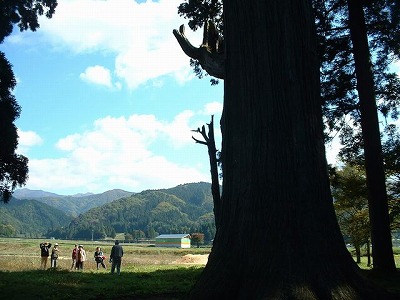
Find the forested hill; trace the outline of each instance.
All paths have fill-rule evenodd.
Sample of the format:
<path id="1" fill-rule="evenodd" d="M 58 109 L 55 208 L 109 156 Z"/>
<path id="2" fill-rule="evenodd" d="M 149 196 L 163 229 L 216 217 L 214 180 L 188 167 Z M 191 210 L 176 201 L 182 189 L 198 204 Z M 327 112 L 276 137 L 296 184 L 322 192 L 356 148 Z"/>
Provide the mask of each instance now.
<path id="1" fill-rule="evenodd" d="M 80 214 L 87 211 L 92 208 L 114 201 L 114 200 L 129 196 L 134 193 L 118 189 L 111 190 L 100 194 L 95 194 L 80 196 L 75 195 L 69 196 L 64 196 L 50 193 L 42 191 L 34 191 L 26 189 L 18 190 L 14 193 L 14 198 L 23 199 L 35 200 L 41 202 L 58 209 L 64 212 L 69 216 L 76 217 Z"/>
<path id="2" fill-rule="evenodd" d="M 82 214 L 71 222 L 64 232 L 51 232 L 52 235 L 66 236 L 73 239 L 86 239 L 91 237 L 92 231 L 95 239 L 100 239 L 106 237 L 113 237 L 118 232 L 123 232 L 127 235 L 136 238 L 142 237 L 153 238 L 158 234 L 173 233 L 184 233 L 203 232 L 206 236 L 206 240 L 212 238 L 215 232 L 213 209 L 213 202 L 210 183 L 201 182 L 181 185 L 170 189 L 153 190 L 149 190 L 105 204 L 99 207 L 93 208 Z"/>
<path id="3" fill-rule="evenodd" d="M 13 198 L 8 204 L 0 203 L 0 218 L 1 222 L 0 227 L 0 236 L 18 236 L 39 237 L 52 228 L 57 228 L 69 224 L 72 218 L 68 216 L 63 212 L 53 207 L 35 200 L 20 200 Z"/>

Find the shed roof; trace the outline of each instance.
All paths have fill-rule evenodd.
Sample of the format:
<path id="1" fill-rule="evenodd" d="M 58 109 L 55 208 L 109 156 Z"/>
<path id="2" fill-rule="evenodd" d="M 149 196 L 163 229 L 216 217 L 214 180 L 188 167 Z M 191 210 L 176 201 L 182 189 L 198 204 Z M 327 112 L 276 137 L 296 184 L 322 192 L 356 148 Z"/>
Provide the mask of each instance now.
<path id="1" fill-rule="evenodd" d="M 190 234 L 162 234 L 158 236 L 157 235 L 156 239 L 159 238 L 172 238 L 170 239 L 183 238 L 190 237 Z"/>

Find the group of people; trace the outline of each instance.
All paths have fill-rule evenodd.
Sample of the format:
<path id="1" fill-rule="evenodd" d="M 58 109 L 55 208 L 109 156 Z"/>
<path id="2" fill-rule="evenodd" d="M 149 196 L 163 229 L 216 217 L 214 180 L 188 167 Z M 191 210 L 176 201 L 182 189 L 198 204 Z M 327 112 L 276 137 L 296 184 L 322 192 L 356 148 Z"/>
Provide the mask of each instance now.
<path id="1" fill-rule="evenodd" d="M 46 269 L 47 265 L 48 257 L 51 256 L 51 267 L 56 269 L 57 265 L 57 261 L 59 254 L 59 246 L 56 242 L 51 250 L 52 243 L 44 242 L 40 244 L 41 254 L 41 269 Z M 116 240 L 114 245 L 111 250 L 109 263 L 110 261 L 111 265 L 111 273 L 114 274 L 116 269 L 118 275 L 120 275 L 121 264 L 123 255 L 123 249 L 118 240 Z M 72 262 L 71 269 L 83 270 L 86 259 L 86 252 L 83 246 L 75 244 L 72 253 Z M 100 247 L 97 247 L 94 253 L 94 259 L 96 263 L 97 269 L 99 271 L 100 264 L 105 270 L 106 266 L 105 263 L 106 257 Z"/>
<path id="2" fill-rule="evenodd" d="M 86 252 L 83 246 L 75 244 L 73 249 L 72 252 L 72 261 L 71 270 L 75 268 L 75 269 L 79 270 L 83 270 L 84 264 L 84 263 L 86 260 Z"/>

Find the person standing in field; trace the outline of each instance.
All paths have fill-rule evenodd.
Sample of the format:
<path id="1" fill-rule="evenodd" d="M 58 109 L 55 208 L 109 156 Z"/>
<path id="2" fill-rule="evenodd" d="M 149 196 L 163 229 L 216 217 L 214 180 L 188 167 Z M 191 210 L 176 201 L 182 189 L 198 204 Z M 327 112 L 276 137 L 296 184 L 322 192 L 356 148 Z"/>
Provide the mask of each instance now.
<path id="1" fill-rule="evenodd" d="M 41 243 L 40 242 L 41 256 L 41 269 L 45 270 L 47 267 L 47 263 L 49 255 L 49 250 L 51 247 L 51 243 L 45 242 Z"/>
<path id="2" fill-rule="evenodd" d="M 72 252 L 72 261 L 71 270 L 75 268 L 76 270 L 77 268 L 77 258 L 78 246 L 79 245 L 75 244 L 73 249 Z"/>
<path id="3" fill-rule="evenodd" d="M 94 257 L 96 262 L 97 268 L 98 271 L 99 269 L 99 265 L 102 264 L 100 265 L 104 268 L 106 268 L 106 266 L 104 262 L 105 258 L 105 257 L 100 247 L 97 247 L 95 252 L 94 253 Z"/>
<path id="4" fill-rule="evenodd" d="M 58 254 L 59 250 L 59 246 L 56 242 L 52 250 L 51 257 L 51 266 L 52 268 L 56 268 L 57 264 Z"/>
<path id="5" fill-rule="evenodd" d="M 115 242 L 115 245 L 112 247 L 110 257 L 110 261 L 112 264 L 111 270 L 111 274 L 113 274 L 115 270 L 115 267 L 117 270 L 117 274 L 120 275 L 120 271 L 123 254 L 123 249 L 121 245 L 119 245 L 119 241 L 117 239 Z"/>
<path id="6" fill-rule="evenodd" d="M 84 262 L 86 261 L 86 253 L 83 246 L 81 245 L 78 246 L 77 257 L 77 261 L 76 266 L 77 264 L 77 269 L 82 270 L 83 270 L 84 266 Z"/>

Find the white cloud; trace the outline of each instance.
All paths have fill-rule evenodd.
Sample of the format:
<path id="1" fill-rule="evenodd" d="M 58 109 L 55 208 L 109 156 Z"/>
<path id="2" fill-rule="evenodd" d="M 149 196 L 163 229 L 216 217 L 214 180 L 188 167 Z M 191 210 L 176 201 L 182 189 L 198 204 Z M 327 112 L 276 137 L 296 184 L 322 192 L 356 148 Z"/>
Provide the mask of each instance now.
<path id="1" fill-rule="evenodd" d="M 85 81 L 96 84 L 104 86 L 111 88 L 113 86 L 111 76 L 110 70 L 102 66 L 97 65 L 95 66 L 91 66 L 86 68 L 85 72 L 80 74 L 80 78 Z"/>
<path id="2" fill-rule="evenodd" d="M 26 155 L 30 148 L 34 146 L 39 145 L 43 142 L 43 140 L 36 132 L 32 131 L 24 131 L 20 129 L 18 129 L 18 136 L 19 136 L 17 153 L 24 154 Z"/>
<path id="3" fill-rule="evenodd" d="M 171 144 L 174 148 L 178 148 L 182 147 L 188 143 L 192 141 L 191 138 L 192 134 L 191 130 L 193 129 L 189 124 L 190 120 L 194 114 L 192 111 L 186 110 L 175 117 L 172 123 L 165 125 L 162 130 L 167 137 Z"/>
<path id="4" fill-rule="evenodd" d="M 165 75 L 171 76 L 180 82 L 192 79 L 193 74 L 189 65 L 189 58 L 184 54 L 171 31 L 187 21 L 177 15 L 177 8 L 182 0 L 161 0 L 156 2 L 148 1 L 140 4 L 133 0 L 110 0 L 106 1 L 92 0 L 65 0 L 59 2 L 56 12 L 52 19 L 48 20 L 44 18 L 40 20 L 41 28 L 40 33 L 57 48 L 62 50 L 69 49 L 76 53 L 96 52 L 100 51 L 115 55 L 115 68 L 113 72 L 125 82 L 129 88 L 133 89 L 141 85 Z M 201 43 L 201 32 L 192 32 L 187 29 L 187 36 L 194 45 Z"/>
<path id="5" fill-rule="evenodd" d="M 223 104 L 220 102 L 215 101 L 215 102 L 208 103 L 206 104 L 204 109 L 202 113 L 205 115 L 214 115 L 216 114 L 221 115 L 222 113 L 223 108 Z"/>
<path id="6" fill-rule="evenodd" d="M 194 112 L 187 110 L 179 114 L 170 122 L 158 120 L 154 115 L 139 115 L 135 114 L 128 117 L 121 117 L 117 118 L 108 116 L 94 121 L 92 128 L 84 132 L 72 134 L 59 139 L 56 146 L 65 155 L 56 159 L 37 159 L 31 158 L 29 162 L 30 173 L 27 187 L 33 189 L 41 189 L 59 192 L 64 189 L 70 191 L 74 189 L 78 192 L 101 192 L 113 188 L 120 188 L 131 191 L 140 191 L 145 189 L 170 187 L 187 182 L 210 181 L 208 159 L 204 154 L 205 171 L 200 171 L 197 165 L 186 165 L 172 161 L 167 156 L 178 148 L 194 145 L 190 130 L 196 116 Z"/>

